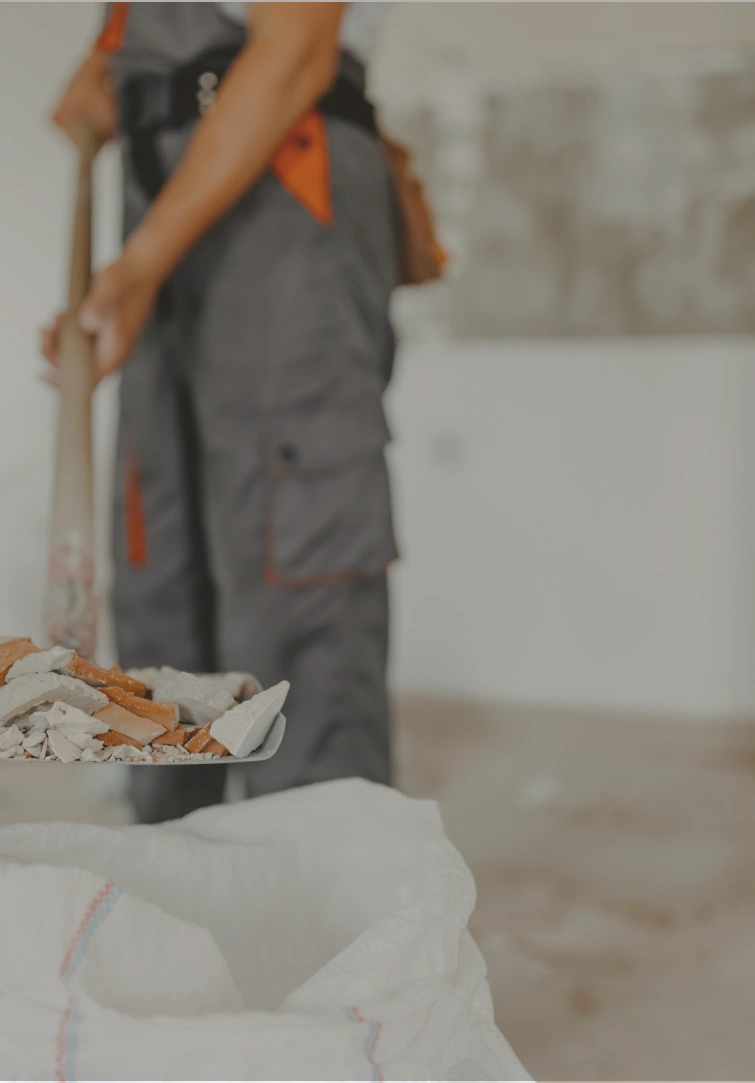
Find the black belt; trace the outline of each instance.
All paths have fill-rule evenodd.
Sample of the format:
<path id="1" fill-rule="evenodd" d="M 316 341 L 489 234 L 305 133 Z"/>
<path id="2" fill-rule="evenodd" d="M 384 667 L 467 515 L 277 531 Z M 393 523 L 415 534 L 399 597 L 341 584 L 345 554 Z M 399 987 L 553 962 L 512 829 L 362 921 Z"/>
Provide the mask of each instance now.
<path id="1" fill-rule="evenodd" d="M 162 130 L 179 128 L 199 118 L 212 103 L 216 88 L 238 53 L 236 48 L 206 52 L 187 65 L 171 73 L 146 72 L 130 76 L 119 91 L 119 128 L 129 141 L 131 158 L 137 178 L 149 197 L 155 198 L 166 178 L 155 146 L 155 136 Z M 357 125 L 373 135 L 377 134 L 374 109 L 358 85 L 343 75 L 339 75 L 328 93 L 317 104 L 316 108 L 323 113 L 338 117 Z"/>

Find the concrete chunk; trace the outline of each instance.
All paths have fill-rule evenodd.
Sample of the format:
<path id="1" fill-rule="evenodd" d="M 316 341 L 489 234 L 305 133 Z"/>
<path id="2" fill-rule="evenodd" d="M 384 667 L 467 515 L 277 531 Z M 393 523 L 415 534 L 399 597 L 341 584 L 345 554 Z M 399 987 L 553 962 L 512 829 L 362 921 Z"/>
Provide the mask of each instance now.
<path id="1" fill-rule="evenodd" d="M 76 679 L 55 673 L 44 673 L 18 678 L 0 688 L 0 724 L 6 723 L 14 718 L 27 712 L 39 704 L 60 701 L 80 709 L 89 716 L 108 703 L 107 697 L 97 690 Z"/>
<path id="2" fill-rule="evenodd" d="M 152 689 L 154 700 L 175 703 L 178 707 L 181 721 L 190 723 L 201 727 L 210 724 L 235 705 L 235 701 L 228 691 L 218 688 L 212 678 L 198 677 L 175 670 L 170 667 L 163 667 Z"/>
<path id="3" fill-rule="evenodd" d="M 48 650 L 30 653 L 17 661 L 12 665 L 6 676 L 6 682 L 10 682 L 20 677 L 50 672 L 60 671 L 66 668 L 72 660 L 75 652 L 71 649 L 59 647 L 54 647 Z"/>
<path id="4" fill-rule="evenodd" d="M 65 763 L 73 762 L 81 758 L 81 750 L 70 741 L 64 734 L 53 728 L 48 733 L 48 742 L 50 751 L 60 760 Z"/>
<path id="5" fill-rule="evenodd" d="M 235 757 L 242 758 L 248 755 L 262 744 L 274 720 L 281 711 L 290 687 L 289 682 L 283 681 L 233 708 L 212 724 L 210 728 L 211 736 L 222 744 Z"/>

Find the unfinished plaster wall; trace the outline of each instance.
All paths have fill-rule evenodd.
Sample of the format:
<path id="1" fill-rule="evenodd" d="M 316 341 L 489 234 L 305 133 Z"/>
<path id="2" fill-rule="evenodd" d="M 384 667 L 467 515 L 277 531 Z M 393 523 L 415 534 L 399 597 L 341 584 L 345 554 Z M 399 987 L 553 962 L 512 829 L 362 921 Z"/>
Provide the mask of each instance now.
<path id="1" fill-rule="evenodd" d="M 480 142 L 482 169 L 467 224 L 466 260 L 450 296 L 450 328 L 461 337 L 754 333 L 755 325 L 755 54 L 738 49 L 721 52 L 672 53 L 629 62 L 534 70 L 493 85 L 483 94 Z"/>

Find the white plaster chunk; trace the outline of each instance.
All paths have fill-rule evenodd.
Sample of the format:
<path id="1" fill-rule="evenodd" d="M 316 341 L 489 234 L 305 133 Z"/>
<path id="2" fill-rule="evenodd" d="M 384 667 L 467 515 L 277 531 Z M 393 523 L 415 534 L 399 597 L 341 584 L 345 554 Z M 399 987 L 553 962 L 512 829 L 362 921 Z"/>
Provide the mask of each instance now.
<path id="1" fill-rule="evenodd" d="M 53 726 L 57 727 L 64 726 L 74 727 L 93 736 L 106 732 L 110 728 L 106 722 L 90 716 L 78 708 L 66 703 L 57 701 L 47 711 L 34 713 L 31 717 L 34 725 L 38 728 L 48 729 Z"/>
<path id="2" fill-rule="evenodd" d="M 31 752 L 35 748 L 42 745 L 46 738 L 46 731 L 39 729 L 33 729 L 30 733 L 23 741 L 23 748 L 27 751 Z"/>
<path id="3" fill-rule="evenodd" d="M 226 691 L 236 700 L 240 699 L 244 690 L 251 687 L 259 692 L 260 686 L 252 674 L 241 672 L 230 672 L 226 673 L 206 675 L 200 678 L 203 682 L 210 682 L 219 691 Z"/>
<path id="4" fill-rule="evenodd" d="M 234 705 L 235 701 L 227 691 L 218 688 L 212 677 L 198 677 L 175 670 L 170 667 L 162 667 L 157 680 L 152 688 L 153 698 L 158 701 L 175 703 L 178 707 L 181 720 L 199 726 L 203 726 L 213 722 Z"/>
<path id="5" fill-rule="evenodd" d="M 60 647 L 54 647 L 48 650 L 30 654 L 16 661 L 11 667 L 6 676 L 6 681 L 10 682 L 21 677 L 62 670 L 69 665 L 75 654 L 74 650 Z"/>
<path id="6" fill-rule="evenodd" d="M 47 711 L 35 711 L 29 714 L 16 717 L 16 724 L 23 728 L 24 727 L 29 731 L 36 729 L 46 731 L 52 723 L 50 719 L 50 715 L 54 709 L 54 707 Z"/>
<path id="7" fill-rule="evenodd" d="M 39 725 L 35 721 L 35 716 L 37 712 L 33 711 L 14 716 L 13 723 L 25 734 L 29 732 L 34 728 L 47 728 Z"/>
<path id="8" fill-rule="evenodd" d="M 110 749 L 102 747 L 99 741 L 101 747 L 97 749 L 90 747 L 84 749 L 81 754 L 81 762 L 106 762 L 110 757 Z"/>
<path id="9" fill-rule="evenodd" d="M 48 741 L 46 735 L 41 743 L 30 750 L 29 750 L 32 757 L 40 760 L 45 758 L 48 746 Z"/>
<path id="10" fill-rule="evenodd" d="M 0 750 L 0 760 L 6 760 L 10 759 L 15 758 L 16 754 L 16 748 L 12 748 L 7 750 Z"/>
<path id="11" fill-rule="evenodd" d="M 267 735 L 273 722 L 282 709 L 290 687 L 289 682 L 283 681 L 233 708 L 212 724 L 210 730 L 211 736 L 225 746 L 234 757 L 243 758 L 259 747 Z"/>
<path id="12" fill-rule="evenodd" d="M 112 749 L 111 759 L 116 760 L 150 760 L 150 753 L 142 749 L 138 749 L 131 745 L 124 744 L 116 746 Z"/>
<path id="13" fill-rule="evenodd" d="M 23 733 L 15 724 L 10 727 L 0 730 L 0 752 L 11 751 L 22 744 L 24 739 Z"/>
<path id="14" fill-rule="evenodd" d="M 55 731 L 61 733 L 72 743 L 82 750 L 88 748 L 95 748 L 99 749 L 103 747 L 102 742 L 96 740 L 90 730 L 73 723 L 61 723 L 54 727 Z"/>
<path id="15" fill-rule="evenodd" d="M 51 752 L 60 760 L 65 763 L 73 762 L 80 759 L 81 755 L 81 750 L 71 742 L 56 728 L 52 728 L 48 733 L 48 741 Z"/>
<path id="16" fill-rule="evenodd" d="M 46 673 L 20 677 L 0 688 L 0 724 L 5 723 L 43 703 L 63 702 L 80 709 L 89 715 L 107 704 L 109 700 L 103 693 L 76 679 L 55 673 Z"/>
<path id="17" fill-rule="evenodd" d="M 127 675 L 143 683 L 152 691 L 155 684 L 159 678 L 160 672 L 159 668 L 155 667 L 150 667 L 141 669 L 135 668 L 127 671 Z"/>

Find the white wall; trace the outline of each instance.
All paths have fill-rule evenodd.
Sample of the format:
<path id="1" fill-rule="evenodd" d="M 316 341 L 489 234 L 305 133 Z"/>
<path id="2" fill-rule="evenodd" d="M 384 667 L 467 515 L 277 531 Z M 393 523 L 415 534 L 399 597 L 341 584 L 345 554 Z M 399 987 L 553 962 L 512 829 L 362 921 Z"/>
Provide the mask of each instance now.
<path id="1" fill-rule="evenodd" d="M 72 150 L 47 124 L 48 113 L 68 71 L 92 39 L 100 15 L 97 4 L 67 3 L 38 4 L 0 3 L 0 68 L 11 92 L 0 115 L 0 332 L 2 336 L 2 393 L 0 399 L 0 491 L 2 498 L 0 517 L 0 634 L 39 634 L 47 557 L 47 525 L 55 424 L 55 393 L 36 378 L 42 367 L 38 352 L 39 329 L 65 299 L 66 261 L 75 164 Z M 97 252 L 100 262 L 116 250 L 119 233 L 117 163 L 111 154 L 98 164 L 97 205 Z M 115 386 L 99 390 L 96 413 L 98 516 L 101 549 L 107 554 L 107 519 L 104 490 L 108 482 Z M 103 645 L 109 655 L 109 636 L 105 622 Z M 105 561 L 100 561 L 100 574 L 107 576 Z"/>
<path id="2" fill-rule="evenodd" d="M 697 715 L 748 712 L 755 708 L 755 478 L 755 343 L 747 340 L 679 340 L 514 342 L 467 345 L 432 343 L 405 348 L 392 398 L 400 541 L 405 558 L 395 577 L 398 624 L 394 655 L 396 680 L 402 687 L 500 700 L 663 710 Z"/>
<path id="3" fill-rule="evenodd" d="M 397 441 L 399 532 L 405 559 L 395 576 L 397 613 L 393 671 L 401 687 L 505 699 L 721 713 L 755 710 L 755 676 L 750 658 L 755 629 L 755 489 L 749 474 L 755 459 L 755 369 L 750 341 L 656 342 L 417 344 L 404 349 L 391 402 Z M 14 94 L 0 116 L 0 313 L 3 353 L 0 404 L 0 634 L 38 634 L 46 558 L 46 528 L 53 442 L 54 396 L 35 380 L 37 328 L 63 297 L 72 165 L 70 152 L 42 122 L 70 60 L 93 32 L 94 4 L 0 4 L 0 70 Z M 114 388 L 109 387 L 98 401 L 99 493 L 102 565 L 106 572 L 106 492 Z M 115 169 L 112 159 L 103 163 L 100 181 L 100 255 L 115 250 L 117 231 Z"/>

